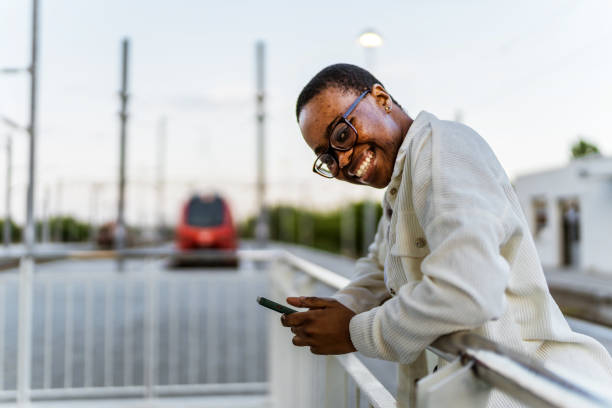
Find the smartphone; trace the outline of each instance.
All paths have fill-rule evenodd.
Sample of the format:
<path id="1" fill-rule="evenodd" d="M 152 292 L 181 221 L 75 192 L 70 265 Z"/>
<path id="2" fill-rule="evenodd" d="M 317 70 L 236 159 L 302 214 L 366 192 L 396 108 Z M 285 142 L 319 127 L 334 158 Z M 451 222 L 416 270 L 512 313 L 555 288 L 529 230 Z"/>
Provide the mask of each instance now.
<path id="1" fill-rule="evenodd" d="M 265 307 L 283 314 L 291 314 L 297 312 L 297 310 L 295 310 L 275 302 L 264 297 L 259 296 L 261 297 L 257 297 L 257 302 L 261 305 Z"/>

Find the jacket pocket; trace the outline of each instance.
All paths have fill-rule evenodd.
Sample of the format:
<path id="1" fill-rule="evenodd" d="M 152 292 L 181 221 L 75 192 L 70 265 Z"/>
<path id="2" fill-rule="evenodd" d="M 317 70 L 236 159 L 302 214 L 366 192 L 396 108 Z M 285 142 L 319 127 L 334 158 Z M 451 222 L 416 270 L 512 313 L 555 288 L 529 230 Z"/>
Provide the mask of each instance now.
<path id="1" fill-rule="evenodd" d="M 430 251 L 424 233 L 413 210 L 399 210 L 396 215 L 395 219 L 391 223 L 390 234 L 395 236 L 389 238 L 392 243 L 390 250 L 390 255 L 401 257 L 424 258 Z"/>

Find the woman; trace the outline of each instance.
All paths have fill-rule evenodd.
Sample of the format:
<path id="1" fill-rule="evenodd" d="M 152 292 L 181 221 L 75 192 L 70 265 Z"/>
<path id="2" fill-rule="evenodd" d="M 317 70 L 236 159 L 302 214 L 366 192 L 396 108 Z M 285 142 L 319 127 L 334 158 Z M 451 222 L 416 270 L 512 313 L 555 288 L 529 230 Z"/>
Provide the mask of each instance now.
<path id="1" fill-rule="evenodd" d="M 612 384 L 612 361 L 606 350 L 592 338 L 573 332 L 549 292 L 528 226 L 510 181 L 487 143 L 472 129 L 462 124 L 440 120 L 430 113 L 422 112 L 412 119 L 376 78 L 361 68 L 345 63 L 324 68 L 304 88 L 298 98 L 296 113 L 302 135 L 317 157 L 312 169 L 321 176 L 386 189 L 383 201 L 383 215 L 367 257 L 358 260 L 350 284 L 330 298 L 287 298 L 288 303 L 298 307 L 308 307 L 309 311 L 283 316 L 282 324 L 292 328 L 294 345 L 309 347 L 315 354 L 341 354 L 357 350 L 367 356 L 408 364 L 420 361 L 425 348 L 440 336 L 459 330 L 468 330 L 538 359 L 564 366 L 592 380 Z M 513 406 L 502 394 L 493 392 L 490 406 Z"/>

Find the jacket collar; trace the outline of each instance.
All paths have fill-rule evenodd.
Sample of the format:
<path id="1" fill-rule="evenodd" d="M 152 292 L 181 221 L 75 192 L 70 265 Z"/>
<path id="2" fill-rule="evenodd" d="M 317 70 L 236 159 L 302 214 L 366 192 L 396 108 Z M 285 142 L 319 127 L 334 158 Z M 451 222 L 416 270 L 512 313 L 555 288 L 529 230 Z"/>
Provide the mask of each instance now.
<path id="1" fill-rule="evenodd" d="M 421 111 L 414 120 L 409 129 L 398 151 L 395 162 L 392 174 L 390 185 L 395 184 L 394 181 L 402 176 L 406 154 L 409 150 L 411 141 L 416 135 L 420 134 L 424 127 L 428 126 L 435 116 L 425 111 Z"/>

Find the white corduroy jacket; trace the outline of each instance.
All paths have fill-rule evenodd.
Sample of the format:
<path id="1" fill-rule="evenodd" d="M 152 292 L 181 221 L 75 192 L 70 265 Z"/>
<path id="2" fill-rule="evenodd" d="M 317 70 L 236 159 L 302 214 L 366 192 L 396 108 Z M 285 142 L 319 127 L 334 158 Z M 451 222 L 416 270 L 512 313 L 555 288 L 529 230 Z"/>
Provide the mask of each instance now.
<path id="1" fill-rule="evenodd" d="M 511 183 L 490 147 L 474 130 L 462 124 L 440 120 L 428 112 L 421 112 L 413 122 L 401 146 L 394 166 L 392 179 L 384 195 L 382 217 L 368 255 L 358 260 L 350 284 L 335 294 L 335 298 L 356 313 L 350 323 L 351 340 L 358 351 L 367 356 L 408 364 L 414 362 L 431 342 L 442 335 L 466 329 L 543 361 L 566 367 L 588 379 L 612 385 L 612 360 L 604 347 L 590 337 L 573 332 L 549 292 L 529 228 Z M 517 406 L 499 393 L 493 393 L 489 406 Z"/>

